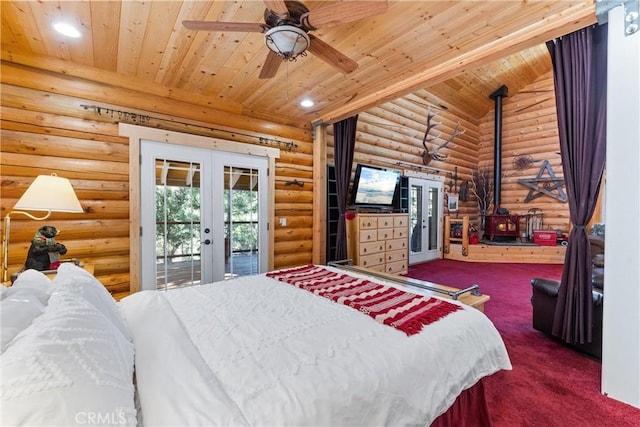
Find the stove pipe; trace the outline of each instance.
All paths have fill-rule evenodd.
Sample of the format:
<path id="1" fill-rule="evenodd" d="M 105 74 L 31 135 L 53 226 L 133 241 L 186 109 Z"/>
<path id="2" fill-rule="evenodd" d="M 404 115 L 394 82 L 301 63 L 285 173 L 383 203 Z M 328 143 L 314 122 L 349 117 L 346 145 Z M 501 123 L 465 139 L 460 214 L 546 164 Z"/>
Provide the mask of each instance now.
<path id="1" fill-rule="evenodd" d="M 494 135 L 494 193 L 493 210 L 494 214 L 500 206 L 501 198 L 501 177 L 502 137 L 502 98 L 508 96 L 508 86 L 503 85 L 498 89 L 489 96 L 489 97 L 495 101 Z"/>

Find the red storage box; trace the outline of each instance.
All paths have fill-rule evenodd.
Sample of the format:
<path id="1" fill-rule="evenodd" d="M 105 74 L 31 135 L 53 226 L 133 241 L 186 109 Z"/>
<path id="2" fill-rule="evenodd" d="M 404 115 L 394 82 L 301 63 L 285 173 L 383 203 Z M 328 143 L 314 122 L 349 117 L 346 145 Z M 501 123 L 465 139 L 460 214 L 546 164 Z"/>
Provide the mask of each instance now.
<path id="1" fill-rule="evenodd" d="M 551 230 L 550 231 L 536 230 L 534 233 L 534 243 L 541 245 L 550 246 L 555 246 L 557 243 L 557 235 L 555 231 Z"/>

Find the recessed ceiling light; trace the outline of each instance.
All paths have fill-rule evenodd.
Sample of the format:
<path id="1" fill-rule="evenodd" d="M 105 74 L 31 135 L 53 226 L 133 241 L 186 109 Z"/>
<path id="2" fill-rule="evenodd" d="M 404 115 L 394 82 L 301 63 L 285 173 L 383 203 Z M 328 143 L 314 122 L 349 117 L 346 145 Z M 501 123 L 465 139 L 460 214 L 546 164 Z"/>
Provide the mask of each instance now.
<path id="1" fill-rule="evenodd" d="M 56 31 L 68 37 L 74 38 L 78 38 L 81 37 L 81 33 L 74 27 L 69 24 L 59 22 L 54 24 L 53 27 Z"/>
<path id="2" fill-rule="evenodd" d="M 305 99 L 300 102 L 300 105 L 305 108 L 309 108 L 313 106 L 314 104 L 315 103 L 311 100 L 309 99 Z"/>

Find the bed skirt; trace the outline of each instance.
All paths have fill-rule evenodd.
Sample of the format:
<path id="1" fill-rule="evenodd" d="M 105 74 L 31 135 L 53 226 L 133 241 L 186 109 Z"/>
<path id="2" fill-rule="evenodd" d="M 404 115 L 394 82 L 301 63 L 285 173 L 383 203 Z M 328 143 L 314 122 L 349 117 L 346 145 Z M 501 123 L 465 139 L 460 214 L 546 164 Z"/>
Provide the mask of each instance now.
<path id="1" fill-rule="evenodd" d="M 488 427 L 493 426 L 486 401 L 483 380 L 481 380 L 470 388 L 463 391 L 457 398 L 449 409 L 434 420 L 430 427 L 448 427 L 452 426 L 461 427 Z"/>

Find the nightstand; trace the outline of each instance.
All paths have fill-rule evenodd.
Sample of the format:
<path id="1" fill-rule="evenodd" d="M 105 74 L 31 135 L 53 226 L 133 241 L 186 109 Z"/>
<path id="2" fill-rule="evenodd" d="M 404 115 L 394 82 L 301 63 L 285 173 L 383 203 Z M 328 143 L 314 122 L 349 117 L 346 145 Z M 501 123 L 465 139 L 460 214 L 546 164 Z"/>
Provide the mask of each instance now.
<path id="1" fill-rule="evenodd" d="M 93 275 L 94 273 L 94 265 L 92 264 L 81 264 L 77 265 L 82 268 L 86 271 Z M 56 277 L 57 271 L 55 270 L 50 270 L 46 271 L 42 271 L 48 278 L 52 280 Z"/>
<path id="2" fill-rule="evenodd" d="M 78 260 L 74 259 L 75 260 L 63 261 L 64 262 L 73 262 L 77 265 L 93 275 L 94 273 L 94 264 L 84 264 Z M 45 270 L 40 272 L 44 274 L 51 280 L 55 279 L 58 270 Z M 11 275 L 11 281 L 7 283 L 2 283 L 2 285 L 7 286 L 11 286 L 18 277 L 19 273 L 15 273 Z"/>

